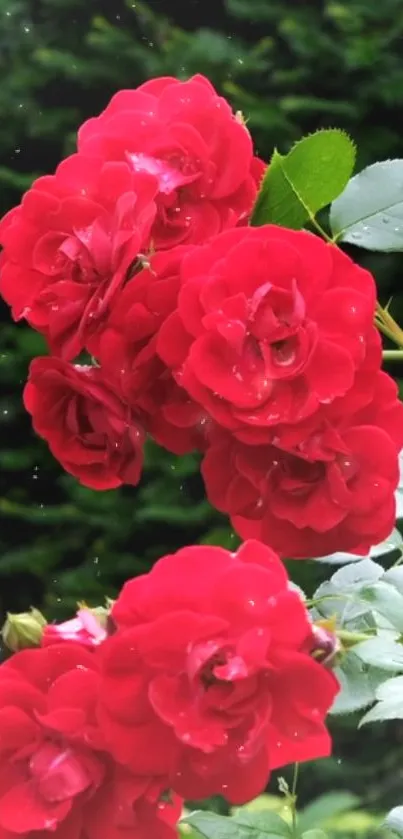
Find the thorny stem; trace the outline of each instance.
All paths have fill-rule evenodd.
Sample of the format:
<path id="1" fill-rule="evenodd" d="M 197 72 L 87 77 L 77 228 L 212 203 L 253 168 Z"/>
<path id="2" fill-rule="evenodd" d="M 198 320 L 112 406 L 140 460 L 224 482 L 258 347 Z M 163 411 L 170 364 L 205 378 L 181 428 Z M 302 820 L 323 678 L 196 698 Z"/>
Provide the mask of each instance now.
<path id="1" fill-rule="evenodd" d="M 297 789 L 299 770 L 299 763 L 295 762 L 293 769 L 293 773 L 291 790 L 290 795 L 290 803 L 292 819 L 292 828 L 293 834 L 296 838 L 297 834 Z"/>

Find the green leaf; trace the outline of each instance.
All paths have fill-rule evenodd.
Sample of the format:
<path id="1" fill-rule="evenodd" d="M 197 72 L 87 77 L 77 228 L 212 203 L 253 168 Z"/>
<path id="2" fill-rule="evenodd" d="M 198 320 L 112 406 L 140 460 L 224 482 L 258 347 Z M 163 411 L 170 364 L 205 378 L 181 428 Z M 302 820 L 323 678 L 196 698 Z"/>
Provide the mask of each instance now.
<path id="1" fill-rule="evenodd" d="M 382 575 L 384 571 L 381 565 L 368 558 L 366 558 L 360 561 L 343 567 L 339 569 L 332 575 L 331 582 L 341 589 L 356 590 L 360 589 L 363 585 L 372 583 L 378 581 Z"/>
<path id="2" fill-rule="evenodd" d="M 313 829 L 307 831 L 303 833 L 301 839 L 327 839 L 327 834 L 323 831 L 319 829 Z"/>
<path id="3" fill-rule="evenodd" d="M 388 679 L 378 686 L 376 690 L 376 697 L 378 700 L 385 701 L 391 698 L 398 699 L 403 697 L 403 676 L 396 676 L 396 677 Z"/>
<path id="4" fill-rule="evenodd" d="M 358 656 L 364 663 L 377 667 L 382 670 L 391 671 L 395 672 L 403 669 L 403 646 L 389 639 L 378 636 L 358 644 L 354 646 L 354 654 Z"/>
<path id="5" fill-rule="evenodd" d="M 330 580 L 323 583 L 319 586 L 314 595 L 314 599 L 319 601 L 316 607 L 319 614 L 325 617 L 338 616 L 339 623 L 343 626 L 348 625 L 372 611 L 370 605 L 362 599 L 360 593 L 362 588 L 366 585 L 377 582 L 384 573 L 382 566 L 368 558 L 349 564 L 338 569 L 332 576 Z"/>
<path id="6" fill-rule="evenodd" d="M 333 792 L 323 795 L 316 799 L 303 810 L 298 817 L 298 831 L 304 834 L 307 831 L 311 834 L 315 833 L 314 827 L 343 812 L 353 809 L 359 805 L 359 799 L 355 795 L 347 791 Z"/>
<path id="7" fill-rule="evenodd" d="M 365 665 L 353 652 L 349 652 L 343 658 L 340 665 L 334 669 L 335 674 L 339 681 L 341 689 L 331 709 L 332 715 L 337 715 L 351 713 L 362 710 L 370 705 L 375 699 L 375 689 L 370 680 Z"/>
<path id="8" fill-rule="evenodd" d="M 241 810 L 235 816 L 226 817 L 205 811 L 197 811 L 191 814 L 184 820 L 184 824 L 189 824 L 199 832 L 206 839 L 278 839 L 278 837 L 291 837 L 291 828 L 277 814 L 270 812 L 251 813 L 245 810 Z"/>
<path id="9" fill-rule="evenodd" d="M 298 141 L 287 155 L 282 155 L 275 149 L 261 186 L 252 216 L 251 224 L 256 226 L 271 223 L 294 229 L 301 229 L 308 220 L 312 220 L 319 210 L 331 203 L 342 191 L 348 182 L 354 167 L 355 157 L 355 147 L 351 139 L 342 131 L 337 129 L 321 130 Z"/>
<path id="10" fill-rule="evenodd" d="M 359 723 L 359 727 L 365 724 L 378 721 L 384 721 L 394 719 L 403 719 L 403 676 L 399 676 L 385 681 L 376 689 L 375 695 L 378 700 L 377 704 L 366 713 Z"/>
<path id="11" fill-rule="evenodd" d="M 351 626 L 358 619 L 370 614 L 370 609 L 369 605 L 359 601 L 358 596 L 355 591 L 344 590 L 338 587 L 331 581 L 326 581 L 319 586 L 314 595 L 314 599 L 317 603 L 313 611 L 314 619 L 318 619 L 321 617 L 330 618 L 337 616 L 340 626 Z"/>
<path id="12" fill-rule="evenodd" d="M 384 574 L 382 580 L 392 585 L 403 595 L 403 566 L 399 565 L 401 566 L 393 567 Z"/>
<path id="13" fill-rule="evenodd" d="M 284 813 L 285 820 L 289 823 L 288 812 L 286 818 L 285 811 L 286 813 L 284 802 L 284 793 L 280 795 L 272 795 L 264 792 L 263 794 L 244 805 L 233 809 L 233 814 L 246 811 L 250 813 L 269 811 L 280 815 L 280 811 Z M 287 789 L 286 791 L 288 795 L 289 789 L 284 778 L 279 778 L 278 782 L 285 782 Z"/>
<path id="14" fill-rule="evenodd" d="M 403 596 L 397 591 L 395 587 L 381 580 L 375 584 L 362 589 L 359 596 L 365 601 L 371 604 L 374 610 L 387 619 L 388 622 L 400 632 L 403 632 Z"/>
<path id="15" fill-rule="evenodd" d="M 372 251 L 403 251 L 403 160 L 389 160 L 373 164 L 351 179 L 343 193 L 333 203 L 330 213 L 330 223 L 333 234 L 337 240 L 352 244 Z"/>
<path id="16" fill-rule="evenodd" d="M 384 822 L 384 826 L 388 828 L 398 835 L 398 836 L 403 837 L 403 806 L 399 806 L 392 809 L 387 815 Z"/>

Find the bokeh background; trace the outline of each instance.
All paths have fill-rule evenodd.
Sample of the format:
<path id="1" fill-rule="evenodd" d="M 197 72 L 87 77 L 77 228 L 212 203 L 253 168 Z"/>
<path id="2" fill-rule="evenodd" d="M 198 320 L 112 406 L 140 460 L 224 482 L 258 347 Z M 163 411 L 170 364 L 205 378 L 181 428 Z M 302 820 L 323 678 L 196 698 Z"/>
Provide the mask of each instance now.
<path id="1" fill-rule="evenodd" d="M 202 71 L 246 118 L 260 155 L 268 160 L 275 145 L 284 153 L 298 137 L 321 127 L 343 126 L 358 143 L 358 168 L 380 159 L 403 157 L 403 0 L 217 0 L 211 5 L 195 0 L 0 0 L 0 213 L 15 205 L 37 175 L 52 171 L 60 159 L 73 150 L 76 129 L 83 120 L 99 112 L 117 89 L 136 86 L 152 76 L 169 74 L 184 78 Z M 176 458 L 149 445 L 144 479 L 139 487 L 99 494 L 84 488 L 63 473 L 42 442 L 34 437 L 20 400 L 30 358 L 45 351 L 41 339 L 24 326 L 12 324 L 5 306 L 1 307 L 0 364 L 0 613 L 39 606 L 51 620 L 66 617 L 83 597 L 94 605 L 113 595 L 126 578 L 143 572 L 162 554 L 194 541 L 236 547 L 237 541 L 226 521 L 205 502 L 196 457 Z M 341 836 L 379 836 L 376 814 L 403 801 L 403 728 L 400 722 L 357 732 L 354 717 L 334 722 L 335 754 L 330 760 L 302 769 L 300 788 L 303 803 L 329 790 L 350 789 L 362 798 L 360 817 L 333 829 Z M 399 314 L 402 258 L 354 253 L 355 257 L 375 271 L 382 300 L 394 295 L 393 312 Z M 310 591 L 323 575 L 323 566 L 292 562 L 292 577 Z"/>

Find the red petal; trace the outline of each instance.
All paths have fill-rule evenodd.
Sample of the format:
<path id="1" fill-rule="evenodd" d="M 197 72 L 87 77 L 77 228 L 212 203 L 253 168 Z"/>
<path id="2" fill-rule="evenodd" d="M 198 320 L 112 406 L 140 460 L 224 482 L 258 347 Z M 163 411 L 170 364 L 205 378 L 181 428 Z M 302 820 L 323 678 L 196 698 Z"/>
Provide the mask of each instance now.
<path id="1" fill-rule="evenodd" d="M 25 834 L 35 830 L 53 830 L 67 815 L 71 806 L 71 801 L 56 803 L 46 802 L 37 795 L 33 782 L 29 781 L 13 787 L 0 799 L 0 825 L 7 830 L 19 834 Z"/>

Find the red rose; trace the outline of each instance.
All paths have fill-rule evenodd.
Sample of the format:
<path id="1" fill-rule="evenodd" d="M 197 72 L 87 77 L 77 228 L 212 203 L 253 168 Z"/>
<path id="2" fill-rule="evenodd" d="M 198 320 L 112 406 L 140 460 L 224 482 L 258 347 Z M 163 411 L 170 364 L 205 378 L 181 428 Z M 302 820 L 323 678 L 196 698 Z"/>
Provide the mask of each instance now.
<path id="1" fill-rule="evenodd" d="M 175 839 L 173 825 L 179 816 L 180 802 L 176 801 L 172 807 L 158 803 L 164 786 L 159 780 L 137 778 L 121 767 L 115 765 L 104 748 L 103 740 L 97 726 L 95 712 L 99 688 L 97 657 L 78 644 L 65 643 L 18 653 L 0 666 L 0 830 L 2 839 L 33 839 L 51 834 L 57 839 L 123 839 L 130 833 L 133 839 Z"/>
<path id="2" fill-rule="evenodd" d="M 170 77 L 151 80 L 134 90 L 123 90 L 115 95 L 101 115 L 86 122 L 78 132 L 79 153 L 106 160 L 128 162 L 134 172 L 147 172 L 158 179 L 159 187 L 157 220 L 153 227 L 153 239 L 157 248 L 171 247 L 184 242 L 203 243 L 208 237 L 245 219 L 251 211 L 265 165 L 254 156 L 250 134 L 240 118 L 234 115 L 227 101 L 219 96 L 205 77 L 198 75 L 185 82 Z"/>
<path id="3" fill-rule="evenodd" d="M 202 471 L 209 500 L 218 509 L 229 514 L 234 527 L 242 538 L 255 537 L 270 545 L 283 556 L 298 558 L 321 556 L 338 551 L 347 551 L 363 554 L 390 534 L 395 522 L 395 491 L 399 481 L 398 454 L 403 444 L 403 405 L 398 401 L 395 383 L 385 373 L 377 373 L 373 402 L 351 416 L 341 414 L 338 423 L 327 420 L 325 410 L 317 424 L 280 428 L 276 445 L 245 445 L 227 432 L 216 430 L 203 462 Z"/>
<path id="4" fill-rule="evenodd" d="M 159 329 L 166 319 L 176 308 L 180 283 L 180 267 L 185 255 L 192 251 L 192 246 L 180 246 L 169 251 L 160 252 L 149 258 L 149 265 L 145 267 L 128 282 L 115 300 L 105 329 L 95 336 L 90 347 L 110 380 L 115 380 L 129 405 L 136 410 L 141 410 L 148 431 L 159 444 L 178 455 L 203 447 L 204 431 L 209 424 L 206 412 L 175 382 L 170 371 L 156 353 L 156 342 Z"/>
<path id="5" fill-rule="evenodd" d="M 137 484 L 141 475 L 143 455 L 144 432 L 137 419 L 105 379 L 101 369 L 97 367 L 73 365 L 56 358 L 42 357 L 33 360 L 24 393 L 24 405 L 32 416 L 33 426 L 37 434 L 46 440 L 52 453 L 66 471 L 73 475 L 84 485 L 100 490 L 115 488 L 123 484 Z"/>
<path id="6" fill-rule="evenodd" d="M 12 309 L 15 319 L 24 318 L 46 337 L 52 352 L 68 360 L 77 356 L 104 322 L 111 302 L 120 289 L 139 253 L 148 247 L 150 230 L 156 211 L 154 199 L 157 189 L 157 181 L 149 175 L 138 173 L 125 161 L 104 163 L 91 157 L 73 155 L 61 163 L 54 175 L 39 178 L 25 195 L 20 206 L 10 211 L 0 224 L 0 242 L 4 249 L 1 259 L 0 292 Z"/>
<path id="7" fill-rule="evenodd" d="M 339 250 L 306 231 L 294 231 L 272 226 L 241 228 L 225 232 L 183 259 L 177 310 L 163 323 L 158 337 L 157 350 L 166 364 L 171 367 L 178 383 L 220 424 L 238 433 L 248 430 L 250 442 L 260 442 L 263 428 L 266 440 L 270 440 L 270 429 L 284 422 L 298 422 L 353 388 L 355 375 L 365 359 L 367 344 L 374 341 L 375 285 L 371 274 L 356 265 Z"/>
<path id="8" fill-rule="evenodd" d="M 258 795 L 265 787 L 271 769 L 296 761 L 306 760 L 329 754 L 330 740 L 323 720 L 339 688 L 334 677 L 300 648 L 311 634 L 309 617 L 299 595 L 289 589 L 286 571 L 277 556 L 262 544 L 250 540 L 234 554 L 217 547 L 189 547 L 161 559 L 147 576 L 138 577 L 125 585 L 111 612 L 117 631 L 102 645 L 103 669 L 99 722 L 115 759 L 140 774 L 169 774 L 171 786 L 185 798 L 198 799 L 222 792 L 233 803 L 242 803 Z"/>
<path id="9" fill-rule="evenodd" d="M 59 624 L 48 624 L 44 627 L 41 640 L 41 646 L 47 646 L 64 641 L 74 641 L 83 645 L 88 648 L 94 649 L 107 638 L 107 633 L 94 613 L 89 608 L 80 608 L 75 617 Z"/>

